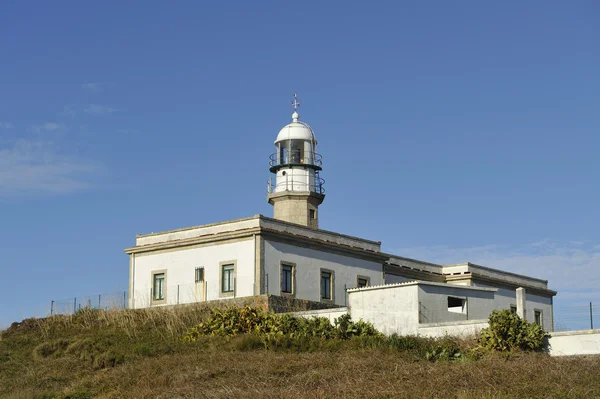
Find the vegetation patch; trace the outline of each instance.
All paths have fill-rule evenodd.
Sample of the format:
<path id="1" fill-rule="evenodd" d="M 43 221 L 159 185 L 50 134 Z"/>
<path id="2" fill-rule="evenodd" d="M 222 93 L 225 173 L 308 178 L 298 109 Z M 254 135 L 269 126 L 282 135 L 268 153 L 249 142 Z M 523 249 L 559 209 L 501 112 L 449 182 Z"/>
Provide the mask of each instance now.
<path id="1" fill-rule="evenodd" d="M 198 337 L 207 335 L 218 336 L 234 336 L 242 334 L 253 334 L 264 339 L 264 343 L 279 337 L 285 336 L 291 339 L 300 338 L 337 339 L 347 339 L 354 337 L 382 336 L 370 323 L 362 321 L 353 322 L 348 314 L 335 319 L 333 326 L 327 318 L 307 318 L 297 317 L 287 314 L 276 314 L 247 306 L 242 308 L 231 307 L 223 309 L 213 309 L 208 319 L 199 323 L 184 335 L 183 340 L 187 342 L 194 342 Z"/>
<path id="2" fill-rule="evenodd" d="M 508 352 L 516 350 L 529 351 L 540 351 L 544 349 L 547 333 L 537 324 L 528 322 L 519 317 L 517 314 L 509 310 L 494 310 L 489 318 L 489 328 L 482 329 L 479 340 L 480 347 L 486 350 L 504 352 Z"/>
<path id="3" fill-rule="evenodd" d="M 600 357 L 552 358 L 544 354 L 516 349 L 507 356 L 497 356 L 494 350 L 481 350 L 478 360 L 473 361 L 472 349 L 483 343 L 476 337 L 466 338 L 444 337 L 440 339 L 410 336 L 383 336 L 366 324 L 352 321 L 346 316 L 332 325 L 325 319 L 303 319 L 257 312 L 251 309 L 238 309 L 246 315 L 236 322 L 236 312 L 225 310 L 213 319 L 213 313 L 196 306 L 134 310 L 100 311 L 83 310 L 72 316 L 57 316 L 16 323 L 2 334 L 0 342 L 0 398 L 22 398 L 85 399 L 89 398 L 196 397 L 226 398 L 233 397 L 280 398 L 449 397 L 463 399 L 525 397 L 529 398 L 600 397 Z M 194 333 L 193 342 L 183 342 L 182 337 Z M 265 319 L 269 324 L 260 326 Z"/>

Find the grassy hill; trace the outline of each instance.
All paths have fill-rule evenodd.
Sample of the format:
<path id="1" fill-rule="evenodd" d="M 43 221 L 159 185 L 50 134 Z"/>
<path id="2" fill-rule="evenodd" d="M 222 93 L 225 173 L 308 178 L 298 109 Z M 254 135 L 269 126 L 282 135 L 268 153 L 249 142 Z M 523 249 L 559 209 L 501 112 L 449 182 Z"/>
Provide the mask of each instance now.
<path id="1" fill-rule="evenodd" d="M 299 345 L 282 345 L 266 350 L 258 337 L 245 335 L 231 338 L 203 337 L 195 342 L 183 342 L 181 338 L 189 328 L 208 317 L 209 311 L 199 306 L 183 306 L 175 308 L 126 311 L 82 311 L 73 316 L 57 316 L 45 319 L 27 319 L 2 332 L 0 343 L 0 398 L 258 398 L 393 398 L 397 397 L 456 398 L 570 397 L 579 398 L 600 398 L 600 357 L 554 358 L 538 353 L 520 353 L 509 356 L 487 355 L 476 360 L 470 356 L 430 357 L 449 347 L 467 355 L 474 341 L 446 339 L 438 341 L 411 337 L 399 338 L 393 346 L 373 339 L 315 340 Z"/>

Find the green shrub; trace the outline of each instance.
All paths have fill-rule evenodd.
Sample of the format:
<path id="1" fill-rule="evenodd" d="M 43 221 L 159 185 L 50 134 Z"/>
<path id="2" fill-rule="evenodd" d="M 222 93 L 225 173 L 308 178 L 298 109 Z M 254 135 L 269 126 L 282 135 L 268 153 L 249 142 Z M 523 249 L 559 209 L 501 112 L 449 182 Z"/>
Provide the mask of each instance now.
<path id="1" fill-rule="evenodd" d="M 507 309 L 501 311 L 497 310 L 493 311 L 489 318 L 489 327 L 482 330 L 480 335 L 479 342 L 481 348 L 488 350 L 504 352 L 512 351 L 516 349 L 528 351 L 539 351 L 543 349 L 545 344 L 546 332 L 538 325 L 534 323 L 530 323 L 522 319 L 516 314 Z"/>
<path id="2" fill-rule="evenodd" d="M 305 337 L 323 339 L 337 339 L 346 340 L 355 336 L 378 336 L 382 335 L 369 323 L 363 321 L 353 322 L 347 314 L 336 319 L 333 326 L 328 319 L 314 317 L 309 319 L 285 314 L 274 314 L 247 306 L 243 308 L 230 307 L 223 309 L 213 309 L 209 318 L 187 331 L 183 338 L 185 342 L 194 342 L 201 336 L 209 335 L 230 337 L 243 334 L 253 334 L 261 338 L 265 347 L 294 346 L 301 343 L 296 339 Z M 286 342 L 280 336 L 285 336 L 292 341 Z"/>

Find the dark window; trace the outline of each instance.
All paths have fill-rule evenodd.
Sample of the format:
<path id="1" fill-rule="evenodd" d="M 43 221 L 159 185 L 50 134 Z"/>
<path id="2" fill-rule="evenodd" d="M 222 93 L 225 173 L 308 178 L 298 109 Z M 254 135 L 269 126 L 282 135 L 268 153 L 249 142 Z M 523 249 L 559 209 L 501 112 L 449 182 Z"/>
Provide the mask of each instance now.
<path id="1" fill-rule="evenodd" d="M 204 280 L 204 268 L 202 267 L 196 267 L 195 272 L 195 283 L 200 282 Z"/>
<path id="2" fill-rule="evenodd" d="M 534 320 L 537 325 L 542 326 L 542 312 L 538 310 L 535 310 L 534 313 Z"/>
<path id="3" fill-rule="evenodd" d="M 233 263 L 228 265 L 223 265 L 222 270 L 222 291 L 223 293 L 232 292 L 234 291 L 234 267 Z"/>
<path id="4" fill-rule="evenodd" d="M 510 309 L 511 313 L 517 313 L 517 307 L 514 305 L 510 305 Z"/>
<path id="5" fill-rule="evenodd" d="M 449 296 L 447 300 L 448 304 L 448 310 L 449 312 L 458 313 L 463 313 L 464 309 L 464 304 L 465 300 L 462 298 L 450 297 Z"/>
<path id="6" fill-rule="evenodd" d="M 309 211 L 309 215 L 310 219 L 315 219 L 316 217 L 316 213 L 314 209 L 310 209 Z"/>
<path id="7" fill-rule="evenodd" d="M 322 299 L 331 300 L 332 277 L 332 272 L 322 271 L 321 274 L 321 297 Z"/>
<path id="8" fill-rule="evenodd" d="M 293 265 L 283 264 L 281 271 L 281 289 L 282 293 L 286 293 L 291 294 L 293 289 Z"/>
<path id="9" fill-rule="evenodd" d="M 366 287 L 369 285 L 369 282 L 367 278 L 363 278 L 359 277 L 357 280 L 357 284 L 359 288 Z"/>

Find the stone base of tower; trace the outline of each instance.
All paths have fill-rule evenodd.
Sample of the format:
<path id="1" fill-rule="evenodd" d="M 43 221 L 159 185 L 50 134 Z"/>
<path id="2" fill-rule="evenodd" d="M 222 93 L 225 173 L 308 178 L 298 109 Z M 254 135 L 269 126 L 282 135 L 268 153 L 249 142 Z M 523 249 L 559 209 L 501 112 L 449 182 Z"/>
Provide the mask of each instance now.
<path id="1" fill-rule="evenodd" d="M 269 194 L 267 198 L 269 203 L 273 205 L 274 209 L 274 218 L 280 220 L 305 226 L 316 229 L 319 227 L 318 220 L 318 207 L 324 200 L 324 195 L 311 192 L 303 192 L 283 191 Z"/>

